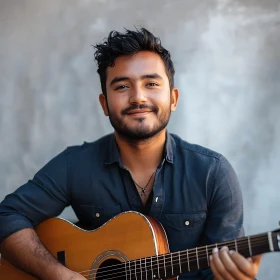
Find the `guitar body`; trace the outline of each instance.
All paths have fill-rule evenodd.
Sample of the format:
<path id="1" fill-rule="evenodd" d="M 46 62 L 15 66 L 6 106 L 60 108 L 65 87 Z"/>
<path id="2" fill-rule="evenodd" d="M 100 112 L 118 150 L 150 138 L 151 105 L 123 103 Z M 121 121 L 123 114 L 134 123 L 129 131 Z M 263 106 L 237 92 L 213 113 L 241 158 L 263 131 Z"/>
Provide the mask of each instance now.
<path id="1" fill-rule="evenodd" d="M 114 265 L 128 261 L 166 253 L 169 253 L 168 242 L 165 233 L 161 225 L 157 221 L 136 212 L 125 212 L 115 217 L 98 229 L 91 231 L 84 230 L 63 219 L 55 218 L 49 219 L 41 224 L 35 229 L 43 245 L 57 258 L 63 263 L 65 261 L 66 267 L 81 274 L 88 279 L 106 279 L 106 277 L 98 274 L 98 269 L 105 265 Z M 36 278 L 16 268 L 12 265 L 2 258 L 0 268 L 0 279 L 25 280 L 31 280 Z M 126 278 L 117 276 L 112 279 L 124 279 Z M 97 271 L 97 278 L 95 272 Z M 19 253 L 24 254 L 24 252 Z"/>

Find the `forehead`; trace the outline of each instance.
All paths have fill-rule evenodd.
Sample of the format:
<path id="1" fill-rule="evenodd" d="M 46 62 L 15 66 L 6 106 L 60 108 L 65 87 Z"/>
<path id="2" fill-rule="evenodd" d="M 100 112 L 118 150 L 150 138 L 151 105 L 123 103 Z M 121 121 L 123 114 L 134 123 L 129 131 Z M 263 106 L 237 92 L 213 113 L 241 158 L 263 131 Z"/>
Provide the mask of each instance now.
<path id="1" fill-rule="evenodd" d="M 133 55 L 119 56 L 115 61 L 115 66 L 107 68 L 107 82 L 111 83 L 110 82 L 114 77 L 119 76 L 124 76 L 128 77 L 132 79 L 140 77 L 149 74 L 154 73 L 158 74 L 164 78 L 168 79 L 167 74 L 166 76 L 165 66 L 163 61 L 159 55 L 155 53 L 146 51 L 142 51 Z"/>

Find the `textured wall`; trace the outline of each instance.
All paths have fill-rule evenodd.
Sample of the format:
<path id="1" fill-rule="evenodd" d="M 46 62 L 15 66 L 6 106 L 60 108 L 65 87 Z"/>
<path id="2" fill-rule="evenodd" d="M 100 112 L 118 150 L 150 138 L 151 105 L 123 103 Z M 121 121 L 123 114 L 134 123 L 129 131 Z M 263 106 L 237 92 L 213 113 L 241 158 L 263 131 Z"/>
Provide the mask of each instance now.
<path id="1" fill-rule="evenodd" d="M 222 153 L 229 159 L 239 176 L 244 196 L 245 212 L 245 230 L 249 234 L 275 229 L 280 219 L 280 187 L 279 172 L 280 150 L 280 126 L 279 122 L 280 102 L 280 0 L 241 0 L 233 1 L 220 0 L 194 1 L 188 0 L 156 1 L 70 0 L 43 1 L 31 0 L 0 0 L 0 180 L 0 199 L 26 181 L 44 164 L 67 146 L 97 139 L 112 130 L 109 123 L 102 114 L 97 98 L 100 90 L 91 44 L 99 42 L 113 29 L 120 30 L 124 27 L 143 26 L 160 36 L 164 44 L 172 53 L 176 69 L 176 83 L 181 93 L 179 109 L 173 115 L 169 128 L 189 141 L 204 145 Z M 280 254 L 271 254 L 264 257 L 258 279 L 273 280 L 280 278 Z M 67 217 L 72 217 L 72 213 L 67 211 L 62 214 Z"/>

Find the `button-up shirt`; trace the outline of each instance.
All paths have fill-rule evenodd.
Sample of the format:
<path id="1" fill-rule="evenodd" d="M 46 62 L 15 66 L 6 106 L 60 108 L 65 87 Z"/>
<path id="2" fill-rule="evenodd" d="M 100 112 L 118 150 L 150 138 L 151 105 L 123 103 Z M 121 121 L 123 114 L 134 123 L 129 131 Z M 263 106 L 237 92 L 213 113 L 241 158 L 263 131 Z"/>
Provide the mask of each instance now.
<path id="1" fill-rule="evenodd" d="M 114 134 L 108 135 L 94 142 L 68 148 L 49 162 L 28 182 L 6 197 L 0 205 L 0 242 L 9 235 L 24 228 L 32 228 L 48 218 L 59 215 L 65 207 L 71 205 L 81 223 L 93 229 L 97 228 L 119 213 L 127 211 L 137 211 L 157 219 L 163 226 L 167 235 L 171 252 L 224 241 L 234 239 L 243 235 L 243 210 L 241 193 L 238 181 L 233 169 L 227 160 L 222 155 L 198 145 L 190 144 L 174 134 L 166 133 L 165 153 L 163 159 L 156 170 L 152 194 L 147 205 L 143 205 L 130 173 L 125 167 L 122 162 Z M 214 279 L 210 269 L 180 275 L 180 279 Z"/>

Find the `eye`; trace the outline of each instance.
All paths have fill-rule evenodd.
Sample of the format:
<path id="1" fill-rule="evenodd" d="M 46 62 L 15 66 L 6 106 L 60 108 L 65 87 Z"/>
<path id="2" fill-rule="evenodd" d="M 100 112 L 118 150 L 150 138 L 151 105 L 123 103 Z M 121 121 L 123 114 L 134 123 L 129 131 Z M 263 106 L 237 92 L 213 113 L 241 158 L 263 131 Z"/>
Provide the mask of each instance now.
<path id="1" fill-rule="evenodd" d="M 129 87 L 126 85 L 120 85 L 116 87 L 115 90 L 121 90 Z"/>
<path id="2" fill-rule="evenodd" d="M 155 87 L 156 86 L 160 86 L 158 84 L 154 82 L 151 82 L 146 85 L 148 86 Z"/>

